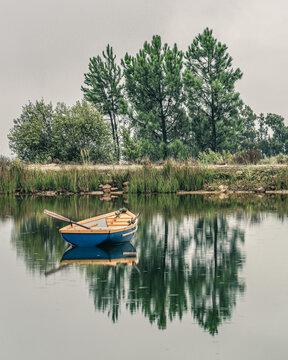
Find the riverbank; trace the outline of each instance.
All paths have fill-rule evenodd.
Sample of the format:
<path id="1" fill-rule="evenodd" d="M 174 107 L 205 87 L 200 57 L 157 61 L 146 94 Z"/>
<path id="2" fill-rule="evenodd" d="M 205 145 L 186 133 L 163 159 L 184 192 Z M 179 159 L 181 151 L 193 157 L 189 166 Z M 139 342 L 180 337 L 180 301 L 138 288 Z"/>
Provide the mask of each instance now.
<path id="1" fill-rule="evenodd" d="M 193 193 L 228 193 L 232 192 L 273 193 L 279 192 L 284 193 L 288 191 L 288 165 L 234 165 L 212 166 L 190 165 L 169 161 L 161 165 L 119 165 L 115 166 L 103 165 L 86 166 L 80 165 L 26 165 L 15 161 L 8 165 L 0 164 L 0 194 L 33 194 L 53 196 L 57 195 L 82 194 L 88 193 L 104 196 L 119 196 L 125 193 L 176 193 L 180 194 Z"/>

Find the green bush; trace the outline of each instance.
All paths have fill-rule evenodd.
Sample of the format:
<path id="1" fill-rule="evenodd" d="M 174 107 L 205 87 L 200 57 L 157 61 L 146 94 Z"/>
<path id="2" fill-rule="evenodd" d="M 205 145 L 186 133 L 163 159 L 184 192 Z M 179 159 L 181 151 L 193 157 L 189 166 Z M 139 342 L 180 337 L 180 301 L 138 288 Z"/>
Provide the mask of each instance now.
<path id="1" fill-rule="evenodd" d="M 276 160 L 277 164 L 287 164 L 288 162 L 288 155 L 280 153 L 280 155 L 279 153 L 276 157 Z"/>
<path id="2" fill-rule="evenodd" d="M 34 104 L 30 102 L 23 107 L 21 115 L 14 121 L 14 125 L 10 131 L 8 136 L 10 149 L 18 156 L 20 160 L 36 163 L 50 163 L 55 159 L 66 163 L 73 161 L 78 163 L 82 162 L 87 164 L 91 161 L 104 162 L 111 162 L 110 158 L 112 151 L 112 140 L 108 124 L 103 120 L 103 116 L 95 107 L 84 101 L 78 102 L 71 108 L 62 103 L 58 103 L 55 109 L 51 104 L 45 104 L 43 99 Z"/>
<path id="3" fill-rule="evenodd" d="M 261 152 L 257 150 L 246 150 L 241 152 L 235 153 L 232 157 L 231 162 L 234 164 L 258 164 L 262 156 Z"/>
<path id="4" fill-rule="evenodd" d="M 213 150 L 209 149 L 208 148 L 208 152 L 200 152 L 198 155 L 198 159 L 199 163 L 209 165 L 209 164 L 220 165 L 224 165 L 230 163 L 232 159 L 232 154 L 228 151 L 223 150 L 222 153 L 218 152 L 214 152 Z"/>
<path id="5" fill-rule="evenodd" d="M 137 142 L 132 136 L 131 138 L 130 129 L 128 129 L 123 126 L 122 129 L 123 144 L 122 153 L 124 160 L 131 162 L 129 161 L 135 162 L 137 159 L 141 158 L 141 144 L 138 140 Z"/>

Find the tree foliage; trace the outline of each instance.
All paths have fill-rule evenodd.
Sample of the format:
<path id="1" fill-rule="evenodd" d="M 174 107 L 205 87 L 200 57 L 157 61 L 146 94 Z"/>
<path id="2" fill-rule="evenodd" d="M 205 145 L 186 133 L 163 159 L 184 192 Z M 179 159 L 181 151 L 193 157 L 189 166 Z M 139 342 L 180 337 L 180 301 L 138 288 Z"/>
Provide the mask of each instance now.
<path id="1" fill-rule="evenodd" d="M 89 155 L 90 161 L 106 162 L 110 160 L 112 146 L 108 125 L 103 121 L 103 117 L 95 107 L 87 102 L 83 101 L 84 102 L 78 102 L 70 108 L 63 104 L 58 104 L 55 110 L 55 114 L 53 124 L 53 141 L 54 157 L 62 161 L 81 161 L 81 151 L 85 150 Z"/>
<path id="2" fill-rule="evenodd" d="M 246 105 L 242 107 L 240 111 L 240 115 L 242 120 L 242 130 L 239 137 L 239 141 L 241 150 L 256 150 L 257 148 L 257 144 L 256 140 L 257 136 L 257 116 L 249 106 Z"/>
<path id="3" fill-rule="evenodd" d="M 154 36 L 151 43 L 145 42 L 143 48 L 137 53 L 135 57 L 127 54 L 122 62 L 126 84 L 125 82 L 125 87 L 130 107 L 129 115 L 136 134 L 139 138 L 143 139 L 143 155 L 151 155 L 155 160 L 159 158 L 167 158 L 168 154 L 168 146 L 177 139 L 181 141 L 185 138 L 185 127 L 187 119 L 184 108 L 184 101 L 182 77 L 183 59 L 183 53 L 179 51 L 176 44 L 171 48 L 166 44 L 162 45 L 161 36 Z"/>
<path id="4" fill-rule="evenodd" d="M 52 104 L 45 104 L 43 99 L 34 104 L 29 101 L 29 104 L 23 107 L 20 117 L 14 120 L 14 127 L 10 130 L 9 139 L 10 147 L 17 156 L 22 160 L 34 162 L 45 162 L 57 159 L 61 161 L 75 161 L 79 162 L 81 159 L 81 150 L 86 149 L 92 161 L 109 161 L 111 152 L 111 140 L 108 126 L 103 120 L 102 116 L 96 108 L 85 101 L 77 103 L 70 108 L 63 103 L 58 103 L 54 110 Z"/>
<path id="5" fill-rule="evenodd" d="M 192 130 L 195 135 L 195 140 L 198 152 L 210 148 L 214 151 L 225 150 L 235 150 L 235 142 L 240 132 L 241 120 L 240 122 L 239 111 L 241 103 L 240 96 L 235 90 L 235 84 L 237 80 L 241 79 L 242 73 L 238 67 L 235 71 L 232 67 L 232 58 L 227 52 L 227 46 L 217 41 L 212 34 L 212 30 L 206 28 L 203 33 L 196 36 L 185 55 L 186 61 L 186 67 L 184 79 L 189 113 L 192 120 Z"/>
<path id="6" fill-rule="evenodd" d="M 85 79 L 84 82 L 87 87 L 82 86 L 81 89 L 84 93 L 84 98 L 88 101 L 92 103 L 102 111 L 105 115 L 109 115 L 114 145 L 115 158 L 119 161 L 120 159 L 120 150 L 119 117 L 124 104 L 122 92 L 123 92 L 123 84 L 121 83 L 122 75 L 122 71 L 119 65 L 116 64 L 116 56 L 114 55 L 113 48 L 108 44 L 105 53 L 103 50 L 102 54 L 103 58 L 99 55 L 90 59 L 89 68 L 89 72 L 84 75 Z"/>
<path id="7" fill-rule="evenodd" d="M 260 114 L 259 119 L 258 117 L 259 127 L 257 137 L 258 147 L 262 154 L 268 156 L 274 156 L 280 153 L 288 154 L 288 128 L 285 124 L 282 116 L 276 114 L 268 113 L 265 118 L 264 114 Z"/>
<path id="8" fill-rule="evenodd" d="M 23 106 L 21 115 L 16 119 L 14 121 L 14 126 L 10 131 L 8 136 L 10 149 L 18 156 L 20 160 L 24 160 L 34 162 L 41 162 L 46 161 L 53 156 L 52 152 L 53 152 L 51 139 L 52 137 L 52 125 L 54 113 L 53 107 L 51 103 L 45 104 L 43 99 L 34 103 L 30 102 L 27 105 Z"/>
<path id="9" fill-rule="evenodd" d="M 131 135 L 130 129 L 126 128 L 123 125 L 122 129 L 123 145 L 122 152 L 124 160 L 129 161 L 127 162 L 134 161 L 141 158 L 141 143 L 136 141 Z"/>

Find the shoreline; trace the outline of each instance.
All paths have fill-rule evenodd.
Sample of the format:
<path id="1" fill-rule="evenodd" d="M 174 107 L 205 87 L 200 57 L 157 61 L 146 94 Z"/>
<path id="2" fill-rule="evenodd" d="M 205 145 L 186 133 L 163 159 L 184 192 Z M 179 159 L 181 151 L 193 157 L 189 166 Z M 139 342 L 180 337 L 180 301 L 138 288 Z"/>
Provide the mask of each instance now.
<path id="1" fill-rule="evenodd" d="M 245 195 L 253 195 L 257 196 L 272 195 L 288 195 L 288 190 L 271 190 L 265 191 L 260 193 L 254 190 L 248 190 L 228 191 L 224 192 L 220 191 L 194 190 L 196 191 L 181 191 L 162 193 L 164 192 L 144 193 L 137 193 L 139 194 L 132 193 L 122 192 L 124 191 L 113 192 L 106 196 L 106 200 L 110 200 L 114 198 L 118 198 L 124 195 L 130 195 L 128 194 L 137 195 L 176 195 L 180 196 L 191 195 L 218 195 L 222 196 Z M 57 191 L 36 191 L 32 193 L 23 193 L 17 192 L 8 195 L 13 196 L 38 196 L 49 197 L 64 196 L 62 197 L 71 196 L 83 196 L 87 195 L 103 197 L 106 194 L 102 191 L 95 191 L 75 193 L 71 192 Z M 5 194 L 0 194 L 0 196 L 3 195 Z"/>
<path id="2" fill-rule="evenodd" d="M 276 165 L 226 165 L 194 166 L 178 162 L 168 161 L 162 165 L 119 165 L 115 166 L 105 165 L 96 165 L 92 167 L 81 165 L 63 165 L 59 166 L 55 164 L 45 165 L 25 165 L 21 163 L 0 168 L 0 194 L 49 196 L 78 195 L 95 195 L 106 197 L 121 196 L 128 193 L 139 194 L 171 193 L 179 195 L 201 195 L 222 194 L 222 196 L 232 194 L 288 194 L 288 166 L 280 164 Z"/>

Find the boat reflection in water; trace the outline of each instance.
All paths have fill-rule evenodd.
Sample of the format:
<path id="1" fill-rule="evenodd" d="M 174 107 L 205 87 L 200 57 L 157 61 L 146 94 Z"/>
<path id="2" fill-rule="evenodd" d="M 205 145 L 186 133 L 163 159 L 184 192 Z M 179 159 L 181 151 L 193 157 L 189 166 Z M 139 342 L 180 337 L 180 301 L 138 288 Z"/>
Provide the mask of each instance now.
<path id="1" fill-rule="evenodd" d="M 97 247 L 87 248 L 75 247 L 71 248 L 64 253 L 61 260 L 61 265 L 76 264 L 96 264 L 101 265 L 116 266 L 120 264 L 123 264 L 127 266 L 137 265 L 138 261 L 135 247 L 129 242 L 128 242 L 117 245 L 104 245 Z"/>

